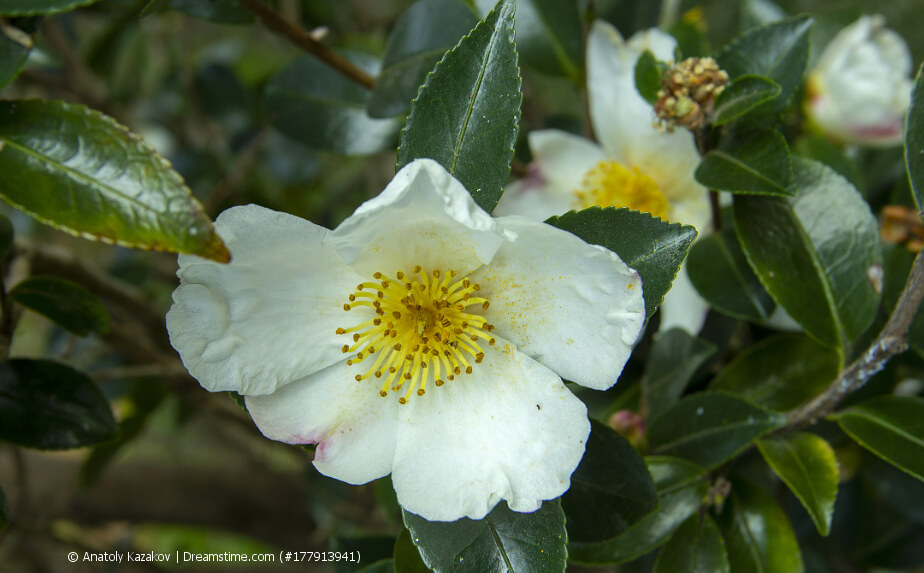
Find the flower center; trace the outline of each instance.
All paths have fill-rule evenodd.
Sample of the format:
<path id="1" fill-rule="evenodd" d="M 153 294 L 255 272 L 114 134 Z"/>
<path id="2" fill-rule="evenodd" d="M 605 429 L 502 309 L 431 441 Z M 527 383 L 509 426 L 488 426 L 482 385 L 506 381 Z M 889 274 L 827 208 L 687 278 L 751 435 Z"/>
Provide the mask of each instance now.
<path id="1" fill-rule="evenodd" d="M 579 209 L 594 206 L 610 207 L 608 206 L 625 207 L 649 213 L 666 220 L 669 207 L 668 201 L 653 179 L 636 168 L 629 169 L 618 162 L 610 160 L 600 162 L 584 175 L 581 189 L 574 191 Z"/>
<path id="2" fill-rule="evenodd" d="M 394 279 L 379 272 L 373 274 L 374 282 L 362 282 L 343 307 L 347 311 L 364 307 L 373 310 L 375 316 L 350 328 L 337 328 L 337 335 L 352 334 L 352 344 L 344 344 L 341 352 L 354 355 L 347 362 L 348 367 L 368 360 L 372 362 L 365 372 L 354 377 L 359 382 L 371 377 L 384 378 L 379 395 L 386 397 L 389 391 L 397 392 L 406 386 L 406 393 L 398 401 L 404 405 L 416 389 L 417 395 L 423 395 L 430 380 L 438 387 L 461 373 L 472 373 L 471 362 L 480 363 L 485 356 L 478 340 L 494 345 L 495 340 L 489 333 L 495 328 L 486 322 L 485 318 L 469 311 L 486 310 L 489 306 L 488 299 L 474 295 L 481 287 L 467 278 L 458 278 L 454 269 L 445 274 L 438 270 L 427 273 L 418 264 L 411 273 L 396 272 Z"/>

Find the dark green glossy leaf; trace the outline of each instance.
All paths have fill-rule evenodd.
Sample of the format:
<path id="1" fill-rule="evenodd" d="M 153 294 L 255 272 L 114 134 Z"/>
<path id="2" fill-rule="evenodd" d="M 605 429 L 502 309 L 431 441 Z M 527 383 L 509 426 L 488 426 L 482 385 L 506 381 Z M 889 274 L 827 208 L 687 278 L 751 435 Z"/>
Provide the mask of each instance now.
<path id="1" fill-rule="evenodd" d="M 50 14 L 72 10 L 79 7 L 89 5 L 99 0 L 0 0 L 0 15 L 11 16 L 17 16 L 43 14 Z"/>
<path id="2" fill-rule="evenodd" d="M 786 515 L 769 493 L 744 480 L 734 480 L 722 514 L 716 519 L 724 539 L 732 571 L 763 573 L 800 573 L 804 571 L 799 545 Z"/>
<path id="3" fill-rule="evenodd" d="M 405 127 L 401 132 L 397 165 L 399 169 L 415 159 L 427 157 L 438 161 L 466 187 L 479 205 L 489 213 L 494 210 L 508 176 L 518 129 L 522 96 L 516 48 L 513 35 L 515 0 L 500 0 L 492 13 L 482 22 L 435 66 L 413 103 Z"/>
<path id="4" fill-rule="evenodd" d="M 757 75 L 744 75 L 737 78 L 716 98 L 712 123 L 716 125 L 721 125 L 739 118 L 749 112 L 757 106 L 778 96 L 781 90 L 780 85 L 772 79 Z"/>
<path id="5" fill-rule="evenodd" d="M 224 24 L 248 24 L 255 20 L 254 15 L 235 0 L 170 0 L 170 7 L 194 17 Z"/>
<path id="6" fill-rule="evenodd" d="M 33 46 L 33 40 L 28 34 L 17 28 L 0 22 L 0 89 L 16 77 L 24 64 Z"/>
<path id="7" fill-rule="evenodd" d="M 719 392 L 702 392 L 688 396 L 666 411 L 661 417 L 654 421 L 649 430 L 649 437 L 655 453 L 687 458 L 709 469 L 714 468 L 744 449 L 763 434 L 783 426 L 786 422 L 785 415 L 768 410 L 732 395 Z"/>
<path id="8" fill-rule="evenodd" d="M 737 236 L 732 228 L 726 228 L 719 232 L 703 237 L 694 244 L 688 258 L 687 271 L 689 278 L 701 296 L 715 309 L 736 318 L 759 322 L 767 319 L 775 308 L 775 304 L 750 267 L 738 241 Z"/>
<path id="9" fill-rule="evenodd" d="M 168 163 L 126 129 L 110 118 L 82 106 L 53 101 L 0 101 L 0 195 L 10 203 L 45 223 L 77 235 L 127 246 L 194 254 L 226 263 L 230 255 L 199 203 L 195 200 L 181 178 Z"/>
<path id="10" fill-rule="evenodd" d="M 404 511 L 405 524 L 426 565 L 438 573 L 495 573 L 559 572 L 564 570 L 567 561 L 565 519 L 559 501 L 545 501 L 541 508 L 533 513 L 519 513 L 511 511 L 504 502 L 499 503 L 484 519 L 477 521 L 463 518 L 455 522 L 429 522 L 420 517 Z"/>
<path id="11" fill-rule="evenodd" d="M 13 245 L 14 237 L 14 230 L 11 222 L 9 218 L 2 214 L 0 214 L 0 263 L 6 260 Z"/>
<path id="12" fill-rule="evenodd" d="M 776 82 L 780 87 L 779 95 L 753 109 L 751 113 L 755 115 L 776 115 L 783 111 L 796 91 L 804 76 L 809 53 L 809 38 L 813 23 L 811 17 L 799 16 L 752 29 L 723 48 L 716 58 L 722 69 L 727 71 L 733 80 L 748 75 L 764 76 Z"/>
<path id="13" fill-rule="evenodd" d="M 673 535 L 659 553 L 654 566 L 653 573 L 726 573 L 730 570 L 726 551 L 724 541 L 712 517 L 707 514 L 701 515 L 695 514 L 690 517 Z"/>
<path id="14" fill-rule="evenodd" d="M 839 474 L 838 463 L 832 448 L 823 438 L 809 433 L 795 433 L 782 437 L 760 439 L 757 445 L 766 462 L 801 502 L 812 518 L 819 533 L 823 536 L 828 536 L 838 489 Z"/>
<path id="15" fill-rule="evenodd" d="M 667 68 L 666 64 L 659 62 L 651 51 L 645 50 L 639 57 L 636 63 L 634 73 L 636 90 L 648 103 L 654 105 L 658 98 L 658 93 L 662 86 L 661 81 L 661 76 Z"/>
<path id="16" fill-rule="evenodd" d="M 0 489 L 0 533 L 9 525 L 10 519 L 10 515 L 9 506 L 4 492 L 1 486 Z"/>
<path id="17" fill-rule="evenodd" d="M 116 437 L 116 424 L 108 402 L 92 380 L 85 375 L 65 365 L 44 360 L 13 359 L 0 364 L 0 439 L 23 446 L 42 449 L 70 449 L 94 444 Z"/>
<path id="18" fill-rule="evenodd" d="M 658 501 L 653 482 L 644 461 L 636 452 L 628 441 L 611 428 L 593 420 L 592 429 L 582 461 L 571 477 L 571 487 L 562 498 L 561 503 L 567 518 L 568 538 L 576 542 L 595 542 L 614 537 L 625 531 L 657 507 Z"/>
<path id="19" fill-rule="evenodd" d="M 797 407 L 822 392 L 840 372 L 841 359 L 837 352 L 814 341 L 805 335 L 797 334 L 785 334 L 770 337 L 747 348 L 720 372 L 713 381 L 712 388 L 733 393 L 768 408 L 779 411 L 787 411 Z"/>
<path id="20" fill-rule="evenodd" d="M 30 277 L 17 284 L 9 294 L 11 300 L 45 316 L 67 330 L 79 336 L 85 336 L 90 333 L 105 334 L 109 331 L 109 315 L 97 297 L 80 285 L 67 280 L 49 276 Z"/>
<path id="21" fill-rule="evenodd" d="M 924 78 L 924 65 L 922 65 L 918 72 L 911 95 L 911 103 L 906 117 L 905 140 L 904 151 L 907 171 L 914 201 L 918 211 L 924 210 Z"/>
<path id="22" fill-rule="evenodd" d="M 638 272 L 642 280 L 647 316 L 651 316 L 661 304 L 697 235 L 695 227 L 665 222 L 648 214 L 626 209 L 592 207 L 581 211 L 574 211 L 548 219 L 547 223 L 570 232 L 589 243 L 600 245 L 614 252 L 630 267 Z"/>
<path id="23" fill-rule="evenodd" d="M 291 63 L 270 79 L 265 89 L 264 107 L 268 121 L 282 133 L 311 147 L 343 154 L 362 155 L 380 152 L 391 147 L 400 124 L 396 119 L 372 119 L 366 110 L 369 92 L 313 56 L 304 56 Z M 372 69 L 373 63 L 369 57 L 353 56 L 352 60 L 362 68 Z"/>
<path id="24" fill-rule="evenodd" d="M 748 261 L 771 296 L 812 336 L 824 344 L 839 347 L 863 333 L 872 321 L 879 306 L 880 295 L 876 279 L 881 276 L 882 257 L 877 224 L 867 204 L 852 185 L 828 167 L 804 158 L 794 157 L 796 197 L 790 199 L 775 197 L 737 196 L 734 204 L 735 226 Z"/>
<path id="25" fill-rule="evenodd" d="M 667 541 L 672 533 L 690 516 L 694 514 L 703 502 L 709 487 L 706 470 L 686 460 L 662 456 L 650 456 L 645 459 L 654 482 L 659 500 L 659 507 L 624 533 L 612 539 L 595 543 L 568 543 L 569 559 L 575 562 L 593 564 L 619 563 L 629 561 L 651 551 Z"/>
<path id="26" fill-rule="evenodd" d="M 881 458 L 920 480 L 924 480 L 924 399 L 912 396 L 880 396 L 854 406 L 834 415 L 841 428 L 863 446 Z"/>
<path id="27" fill-rule="evenodd" d="M 779 133 L 768 129 L 745 133 L 730 138 L 717 149 L 709 152 L 700 163 L 694 174 L 697 181 L 708 188 L 737 193 L 790 196 L 794 195 L 791 156 L 785 140 Z"/>
<path id="28" fill-rule="evenodd" d="M 451 48 L 477 24 L 478 19 L 472 10 L 459 0 L 420 0 L 403 13 L 389 35 L 381 70 L 368 103 L 369 116 L 376 118 L 383 118 L 405 113 L 427 75 L 444 53 Z"/>
<path id="29" fill-rule="evenodd" d="M 681 328 L 675 328 L 655 335 L 647 364 L 645 387 L 648 411 L 647 416 L 648 420 L 656 420 L 665 410 L 676 402 L 697 370 L 717 350 L 713 344 L 691 335 Z"/>
<path id="30" fill-rule="evenodd" d="M 398 536 L 395 544 L 394 555 L 394 569 L 395 573 L 429 573 L 430 569 L 425 565 L 418 550 L 414 545 L 409 531 L 405 528 Z"/>

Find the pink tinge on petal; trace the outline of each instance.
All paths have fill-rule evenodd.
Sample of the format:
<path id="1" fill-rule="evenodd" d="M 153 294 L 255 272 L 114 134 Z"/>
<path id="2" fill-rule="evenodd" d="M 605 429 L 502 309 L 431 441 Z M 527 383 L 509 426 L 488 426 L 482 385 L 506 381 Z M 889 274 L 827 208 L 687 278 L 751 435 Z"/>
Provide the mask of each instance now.
<path id="1" fill-rule="evenodd" d="M 896 121 L 890 124 L 870 126 L 853 126 L 849 130 L 859 138 L 866 139 L 893 138 L 901 135 L 903 127 L 901 121 Z"/>

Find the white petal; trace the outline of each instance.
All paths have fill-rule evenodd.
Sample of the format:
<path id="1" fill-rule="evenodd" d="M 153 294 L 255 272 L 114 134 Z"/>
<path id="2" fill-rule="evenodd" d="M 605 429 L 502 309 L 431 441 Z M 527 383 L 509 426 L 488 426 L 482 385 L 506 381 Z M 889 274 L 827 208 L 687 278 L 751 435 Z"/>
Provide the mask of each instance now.
<path id="1" fill-rule="evenodd" d="M 585 174 L 606 157 L 603 150 L 596 144 L 588 139 L 559 130 L 543 130 L 531 132 L 528 139 L 531 151 L 540 176 L 546 180 L 555 192 L 562 194 L 569 200 L 573 199 L 575 190 L 581 187 Z"/>
<path id="2" fill-rule="evenodd" d="M 656 28 L 649 29 L 640 31 L 633 35 L 628 42 L 629 47 L 639 53 L 647 50 L 652 52 L 655 57 L 661 61 L 669 61 L 674 60 L 674 52 L 677 45 L 676 39 L 671 35 Z"/>
<path id="3" fill-rule="evenodd" d="M 673 283 L 671 289 L 666 295 L 660 309 L 661 322 L 659 328 L 659 332 L 664 332 L 672 328 L 681 328 L 694 335 L 700 331 L 705 321 L 709 306 L 700 296 L 688 277 L 685 264 L 683 265 Z"/>
<path id="4" fill-rule="evenodd" d="M 343 302 L 358 281 L 333 248 L 326 244 L 327 230 L 297 217 L 252 205 L 228 209 L 217 218 L 215 227 L 233 255 L 230 264 L 220 264 L 194 256 L 180 254 L 178 275 L 182 282 L 173 295 L 174 304 L 165 318 L 171 342 L 192 375 L 209 391 L 233 390 L 245 394 L 267 394 L 288 383 L 322 369 L 342 358 L 335 332 L 344 322 Z"/>
<path id="5" fill-rule="evenodd" d="M 530 176 L 510 183 L 506 188 L 494 212 L 494 216 L 521 215 L 537 221 L 543 221 L 552 216 L 561 214 L 571 210 L 573 206 L 570 200 L 567 196 L 552 189 L 548 183 L 537 176 Z"/>
<path id="6" fill-rule="evenodd" d="M 245 397 L 248 411 L 263 434 L 270 439 L 296 444 L 318 444 L 313 465 L 323 474 L 351 484 L 361 484 L 384 476 L 392 471 L 398 428 L 397 398 L 393 395 L 383 399 L 378 393 L 378 384 L 371 380 L 357 382 L 351 377 L 355 374 L 343 361 L 304 379 L 292 383 L 270 395 Z"/>
<path id="7" fill-rule="evenodd" d="M 616 254 L 599 246 L 589 245 L 570 233 L 520 217 L 512 216 L 497 219 L 498 224 L 515 232 L 518 239 L 504 243 L 489 266 L 479 270 L 472 278 L 480 285 L 491 305 L 484 315 L 499 335 L 513 341 L 520 350 L 547 366 L 566 379 L 594 389 L 606 389 L 615 383 L 643 326 L 645 315 L 641 284 L 638 274 L 623 263 Z"/>
<path id="8" fill-rule="evenodd" d="M 462 375 L 440 388 L 434 388 L 421 397 L 415 396 L 399 410 L 400 420 L 399 435 L 392 478 L 399 502 L 405 509 L 432 521 L 451 521 L 464 517 L 480 520 L 503 498 L 515 512 L 537 511 L 543 501 L 556 498 L 569 488 L 571 475 L 582 458 L 590 428 L 585 407 L 550 370 L 517 351 L 511 344 L 498 340 L 496 347 L 487 347 L 484 361 L 469 375 Z"/>
<path id="9" fill-rule="evenodd" d="M 503 240 L 490 215 L 477 206 L 461 183 L 450 175 L 441 165 L 430 159 L 418 159 L 401 169 L 381 194 L 363 204 L 332 232 L 332 241 L 346 262 L 358 273 L 368 278 L 376 271 L 390 273 L 418 265 L 431 269 L 443 269 L 447 261 L 451 261 L 455 270 L 464 274 L 489 261 Z"/>

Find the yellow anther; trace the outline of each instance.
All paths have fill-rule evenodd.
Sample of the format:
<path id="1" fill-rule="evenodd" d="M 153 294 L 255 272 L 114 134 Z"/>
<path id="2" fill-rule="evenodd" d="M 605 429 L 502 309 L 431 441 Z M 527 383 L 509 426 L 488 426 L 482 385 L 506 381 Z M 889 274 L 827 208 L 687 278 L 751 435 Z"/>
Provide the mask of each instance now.
<path id="1" fill-rule="evenodd" d="M 636 168 L 630 169 L 616 161 L 609 160 L 600 162 L 584 175 L 582 187 L 575 191 L 575 208 L 587 208 L 593 206 L 607 206 L 624 207 L 648 213 L 663 219 L 667 218 L 669 207 L 668 201 L 653 179 Z"/>

